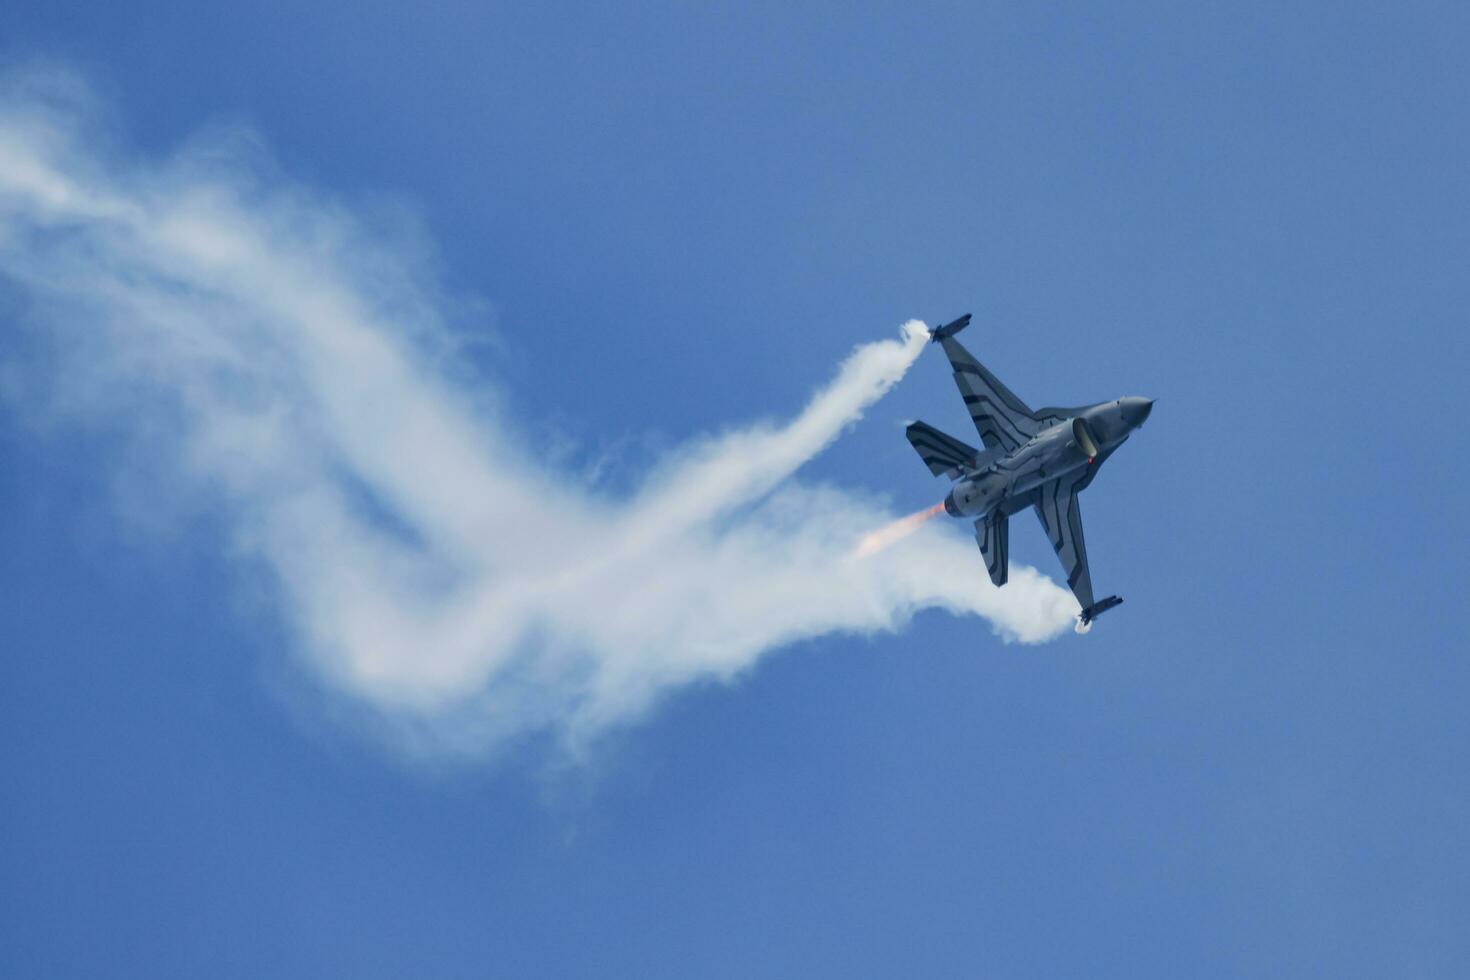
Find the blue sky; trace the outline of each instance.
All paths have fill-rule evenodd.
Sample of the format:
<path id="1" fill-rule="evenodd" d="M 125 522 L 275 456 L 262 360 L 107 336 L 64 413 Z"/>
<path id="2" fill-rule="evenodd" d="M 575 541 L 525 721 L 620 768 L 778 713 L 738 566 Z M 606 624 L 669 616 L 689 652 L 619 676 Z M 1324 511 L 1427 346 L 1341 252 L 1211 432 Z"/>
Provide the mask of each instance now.
<path id="1" fill-rule="evenodd" d="M 0 971 L 7 975 L 240 976 L 1455 976 L 1467 957 L 1467 692 L 1461 376 L 1467 361 L 1466 12 L 1455 4 L 1327 5 L 956 7 L 540 6 L 532 9 L 113 5 L 46 3 L 0 11 L 0 53 L 11 72 L 70 71 L 99 105 L 76 159 L 168 189 L 191 147 L 245 149 L 262 196 L 309 188 L 287 218 L 359 215 L 349 238 L 417 284 L 408 294 L 383 285 L 388 308 L 430 302 L 459 348 L 436 372 L 483 384 L 504 432 L 546 454 L 573 502 L 623 498 L 690 440 L 796 415 L 856 345 L 892 338 L 902 321 L 975 312 L 969 346 L 1034 406 L 1149 394 L 1158 408 L 1083 499 L 1095 582 L 1129 600 L 1088 636 L 1006 645 L 983 619 L 930 608 L 893 633 L 821 633 L 751 657 L 729 683 L 697 671 L 628 704 L 583 758 L 571 762 L 544 725 L 515 730 L 484 757 L 412 751 L 358 706 L 383 688 L 345 683 L 287 610 L 279 576 L 241 544 L 236 496 L 175 491 L 168 416 L 136 399 L 68 413 L 119 333 L 86 329 L 132 317 L 37 288 L 33 260 L 0 249 L 0 349 L 7 395 L 0 418 L 0 773 Z M 931 350 L 797 479 L 904 514 L 942 493 L 901 437 L 916 416 L 964 437 L 964 415 L 941 360 Z M 1012 557 L 1058 578 L 1039 527 L 1017 520 Z M 66 328 L 65 357 L 43 354 Z"/>

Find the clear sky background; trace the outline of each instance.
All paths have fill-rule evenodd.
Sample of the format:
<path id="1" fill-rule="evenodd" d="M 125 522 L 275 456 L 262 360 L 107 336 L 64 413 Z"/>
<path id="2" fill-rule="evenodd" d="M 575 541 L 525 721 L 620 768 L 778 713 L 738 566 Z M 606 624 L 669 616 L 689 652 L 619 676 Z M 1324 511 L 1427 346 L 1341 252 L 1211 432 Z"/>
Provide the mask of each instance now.
<path id="1" fill-rule="evenodd" d="M 684 687 L 576 767 L 536 743 L 482 764 L 416 765 L 316 713 L 280 623 L 253 604 L 220 528 L 203 515 L 165 515 L 166 534 L 120 522 L 110 487 L 124 444 L 6 408 L 0 432 L 0 974 L 17 977 L 958 976 L 1460 976 L 1470 955 L 1470 673 L 1465 592 L 1466 367 L 1470 16 L 1463 4 L 802 5 L 94 4 L 53 1 L 0 6 L 0 56 L 11 66 L 47 57 L 85 75 L 140 157 L 164 157 L 206 125 L 248 123 L 290 178 L 350 202 L 396 201 L 419 214 L 447 288 L 518 419 L 563 441 L 575 465 L 607 465 L 612 486 L 635 479 L 664 446 L 756 418 L 790 416 L 855 344 L 887 336 L 905 319 L 976 314 L 965 341 L 1030 404 L 1076 404 L 1135 393 L 1158 398 L 1153 416 L 1083 497 L 1095 583 L 1128 599 L 1088 636 L 1006 646 L 979 621 L 928 611 L 898 635 L 829 636 L 774 653 L 732 683 Z M 915 416 L 966 437 L 964 414 L 941 357 L 932 351 L 804 476 L 886 495 L 900 513 L 932 504 L 942 492 L 901 437 Z M 1012 557 L 1060 578 L 1039 526 L 1013 521 Z M 24 294 L 0 288 L 0 358 L 16 356 Z"/>

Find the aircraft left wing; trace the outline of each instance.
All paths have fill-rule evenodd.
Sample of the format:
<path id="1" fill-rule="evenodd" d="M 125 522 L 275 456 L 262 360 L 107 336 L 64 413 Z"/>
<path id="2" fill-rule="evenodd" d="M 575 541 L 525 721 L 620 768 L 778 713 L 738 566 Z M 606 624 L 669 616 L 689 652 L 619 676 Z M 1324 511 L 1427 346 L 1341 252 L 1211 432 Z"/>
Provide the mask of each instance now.
<path id="1" fill-rule="evenodd" d="M 1081 490 L 1091 483 L 1098 468 L 1094 465 L 1042 485 L 1038 490 L 1035 509 L 1067 576 L 1068 584 L 1081 607 L 1081 626 L 1085 627 L 1094 617 L 1123 602 L 1118 596 L 1111 596 L 1097 603 L 1094 599 L 1078 497 Z"/>
<path id="2" fill-rule="evenodd" d="M 1035 509 L 1067 576 L 1067 582 L 1083 610 L 1092 608 L 1094 601 L 1078 496 L 1079 484 L 1091 479 L 1092 467 L 1088 467 L 1082 472 L 1054 480 L 1040 487 Z"/>

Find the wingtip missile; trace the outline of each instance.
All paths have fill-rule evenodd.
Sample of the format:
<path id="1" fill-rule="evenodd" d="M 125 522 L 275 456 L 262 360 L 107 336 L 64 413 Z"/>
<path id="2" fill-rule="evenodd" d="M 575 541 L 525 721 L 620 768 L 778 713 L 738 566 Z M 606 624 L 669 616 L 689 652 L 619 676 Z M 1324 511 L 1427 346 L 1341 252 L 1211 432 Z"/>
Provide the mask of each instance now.
<path id="1" fill-rule="evenodd" d="M 939 327 L 931 332 L 931 341 L 936 343 L 957 333 L 968 325 L 972 315 L 967 313 L 955 320 Z"/>
<path id="2" fill-rule="evenodd" d="M 1078 632 L 1085 632 L 1089 629 L 1093 621 L 1103 613 L 1123 603 L 1122 597 L 1114 595 L 1098 601 L 1085 609 L 1078 616 Z"/>

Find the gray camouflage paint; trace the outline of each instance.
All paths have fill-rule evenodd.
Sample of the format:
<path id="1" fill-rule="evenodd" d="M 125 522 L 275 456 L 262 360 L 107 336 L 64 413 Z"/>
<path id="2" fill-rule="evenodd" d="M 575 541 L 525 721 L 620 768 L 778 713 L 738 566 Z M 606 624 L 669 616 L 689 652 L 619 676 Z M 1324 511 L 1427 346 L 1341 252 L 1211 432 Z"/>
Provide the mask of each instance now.
<path id="1" fill-rule="evenodd" d="M 1008 517 L 1029 506 L 1034 508 L 1066 574 L 1069 585 L 1081 607 L 1080 621 L 1083 625 L 1123 600 L 1115 596 L 1095 602 L 1086 552 L 1078 494 L 1090 484 L 1105 461 L 1150 416 L 1153 400 L 1134 396 L 1088 406 L 1032 410 L 953 338 L 971 319 L 967 315 L 933 332 L 951 362 L 956 382 L 985 448 L 983 452 L 920 421 L 908 426 L 907 437 L 931 472 L 957 481 L 945 501 L 945 510 L 953 516 L 974 518 L 976 538 L 992 580 L 998 587 L 1008 580 Z"/>

